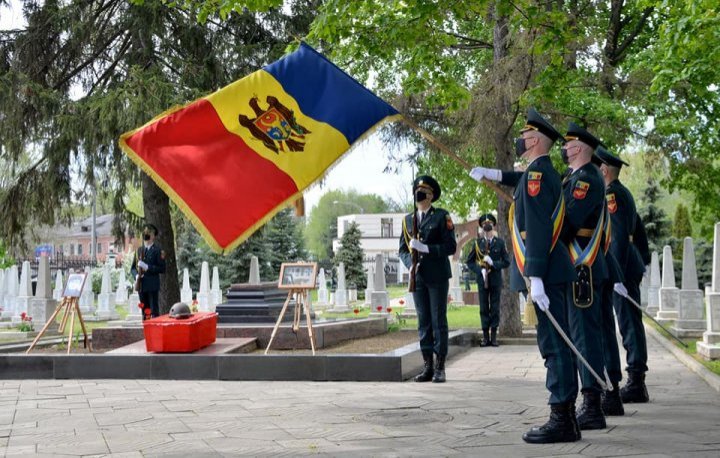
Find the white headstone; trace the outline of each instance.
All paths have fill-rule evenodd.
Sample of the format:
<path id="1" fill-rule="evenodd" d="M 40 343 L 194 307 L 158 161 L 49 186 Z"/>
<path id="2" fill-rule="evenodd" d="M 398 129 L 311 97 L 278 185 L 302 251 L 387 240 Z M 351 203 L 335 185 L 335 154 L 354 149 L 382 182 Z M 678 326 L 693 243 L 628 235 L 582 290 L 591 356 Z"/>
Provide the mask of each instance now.
<path id="1" fill-rule="evenodd" d="M 661 280 L 659 262 L 659 257 L 657 252 L 653 252 L 651 258 L 648 293 L 648 299 L 647 312 L 652 315 L 656 314 L 659 309 L 659 290 L 661 286 Z"/>
<path id="2" fill-rule="evenodd" d="M 12 319 L 13 322 L 20 322 L 22 313 L 28 314 L 30 301 L 32 297 L 32 288 L 30 276 L 30 265 L 29 261 L 23 261 L 18 292 L 16 300 L 15 314 Z"/>
<path id="3" fill-rule="evenodd" d="M 140 300 L 138 292 L 133 291 L 130 295 L 128 299 L 127 306 L 128 314 L 126 317 L 126 321 L 133 322 L 142 322 L 142 312 L 139 306 Z"/>
<path id="4" fill-rule="evenodd" d="M 454 260 L 452 256 L 450 256 L 449 259 L 451 267 L 451 273 L 452 275 L 450 284 L 449 293 L 451 297 L 451 303 L 454 305 L 464 305 L 462 293 L 462 289 L 460 286 L 460 274 L 461 270 L 458 262 Z"/>
<path id="5" fill-rule="evenodd" d="M 4 298 L 6 294 L 7 286 L 5 280 L 5 271 L 4 269 L 0 269 L 0 308 L 4 308 Z"/>
<path id="6" fill-rule="evenodd" d="M 678 320 L 671 331 L 678 337 L 700 337 L 707 326 L 703 316 L 703 292 L 699 289 L 695 256 L 692 238 L 686 237 L 684 240 L 683 257 L 682 282 L 682 287 L 679 293 Z"/>
<path id="7" fill-rule="evenodd" d="M 6 269 L 5 274 L 5 279 L 7 287 L 6 290 L 6 294 L 4 298 L 4 309 L 2 315 L 3 318 L 11 318 L 15 315 L 18 286 L 18 273 L 17 266 L 14 265 Z"/>
<path id="8" fill-rule="evenodd" d="M 183 268 L 183 280 L 181 292 L 181 302 L 191 306 L 192 300 L 192 290 L 190 287 L 189 276 L 189 272 L 187 268 Z"/>
<path id="9" fill-rule="evenodd" d="M 248 283 L 252 285 L 256 285 L 260 284 L 260 280 L 259 263 L 257 256 L 252 256 L 251 259 L 250 270 Z"/>
<path id="10" fill-rule="evenodd" d="M 417 312 L 415 307 L 415 303 L 413 293 L 407 291 L 404 296 L 402 305 L 405 307 L 402 313 L 402 317 L 413 317 L 417 316 Z M 409 286 L 409 278 L 408 280 L 408 288 Z"/>
<path id="11" fill-rule="evenodd" d="M 679 296 L 679 290 L 676 286 L 675 281 L 674 270 L 671 247 L 666 245 L 663 250 L 662 283 L 660 290 L 659 310 L 655 319 L 663 324 L 676 320 L 678 316 Z"/>
<path id="12" fill-rule="evenodd" d="M 371 311 L 370 315 L 382 315 L 387 314 L 387 309 L 389 305 L 389 295 L 386 289 L 385 274 L 383 258 L 382 254 L 377 254 L 375 260 L 375 267 L 374 290 L 371 294 Z"/>
<path id="13" fill-rule="evenodd" d="M 121 267 L 119 274 L 119 279 L 117 288 L 115 296 L 115 300 L 116 304 L 127 304 L 128 298 L 128 288 L 125 270 Z"/>
<path id="14" fill-rule="evenodd" d="M 348 303 L 348 293 L 346 289 L 345 282 L 345 274 L 344 263 L 340 262 L 337 268 L 337 287 L 335 293 L 335 300 L 333 310 L 339 312 L 344 312 L 349 310 Z"/>
<path id="15" fill-rule="evenodd" d="M 51 284 L 51 278 L 48 258 L 44 256 L 39 258 L 37 281 L 35 297 L 30 301 L 29 310 L 29 314 L 37 326 L 43 326 L 53 314 L 57 304 L 52 297 Z M 45 331 L 54 331 L 57 326 L 57 322 L 53 322 Z"/>
<path id="16" fill-rule="evenodd" d="M 648 304 L 649 286 L 649 273 L 647 270 L 643 275 L 640 286 L 641 305 L 646 308 Z"/>
<path id="17" fill-rule="evenodd" d="M 317 281 L 318 281 L 318 299 L 315 305 L 317 307 L 326 307 L 329 303 L 329 295 L 327 287 L 327 283 L 324 268 L 320 268 Z"/>
<path id="18" fill-rule="evenodd" d="M 53 291 L 53 298 L 58 302 L 62 297 L 64 284 L 63 281 L 63 277 L 61 269 L 58 269 L 56 273 L 55 287 Z"/>
<path id="19" fill-rule="evenodd" d="M 210 293 L 210 279 L 209 264 L 205 261 L 203 261 L 201 267 L 200 289 L 197 295 L 198 307 L 198 311 L 205 312 L 210 311 L 211 302 Z"/>
<path id="20" fill-rule="evenodd" d="M 99 319 L 104 320 L 115 319 L 117 318 L 117 314 L 115 310 L 115 294 L 112 290 L 111 285 L 111 270 L 109 264 L 105 263 L 102 268 L 102 274 L 101 291 L 98 297 L 98 306 L 97 315 Z"/>
<path id="21" fill-rule="evenodd" d="M 375 270 L 373 265 L 368 268 L 367 279 L 367 287 L 365 293 L 364 305 L 370 305 L 371 301 L 371 294 L 374 288 L 374 282 Z"/>
<path id="22" fill-rule="evenodd" d="M 720 359 L 720 223 L 716 223 L 714 232 L 713 263 L 712 283 L 709 291 L 706 295 L 706 321 L 707 329 L 703 334 L 703 341 L 697 343 L 696 347 L 698 353 L 706 359 Z"/>
<path id="23" fill-rule="evenodd" d="M 212 306 L 213 310 L 218 305 L 222 304 L 222 292 L 220 288 L 219 270 L 217 266 L 214 266 L 212 273 L 212 281 L 211 294 Z"/>
<path id="24" fill-rule="evenodd" d="M 92 289 L 92 279 L 91 270 L 89 266 L 85 267 L 86 278 L 81 295 L 79 301 L 79 305 L 84 318 L 88 319 L 91 315 L 95 313 L 95 298 L 94 293 Z"/>

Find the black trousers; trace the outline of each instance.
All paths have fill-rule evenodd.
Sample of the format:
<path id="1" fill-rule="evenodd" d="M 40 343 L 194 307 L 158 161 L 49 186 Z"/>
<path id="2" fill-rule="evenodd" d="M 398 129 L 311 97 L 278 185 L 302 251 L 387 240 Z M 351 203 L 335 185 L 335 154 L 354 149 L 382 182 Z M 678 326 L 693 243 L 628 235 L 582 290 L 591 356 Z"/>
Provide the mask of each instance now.
<path id="1" fill-rule="evenodd" d="M 151 292 L 143 292 L 139 293 L 140 302 L 144 304 L 145 308 L 149 308 L 151 311 L 151 316 L 154 318 L 160 316 L 159 310 L 158 291 L 153 291 Z"/>
<path id="2" fill-rule="evenodd" d="M 483 283 L 478 282 L 478 288 L 481 324 L 483 330 L 487 330 L 490 328 L 497 328 L 499 325 L 499 314 L 501 287 L 497 287 L 489 286 L 486 290 Z"/>
<path id="3" fill-rule="evenodd" d="M 447 301 L 449 286 L 449 280 L 436 284 L 425 284 L 418 275 L 416 282 L 416 288 L 413 294 L 418 320 L 418 332 L 421 351 L 424 353 L 433 352 L 442 357 L 447 356 L 448 345 Z"/>
<path id="4" fill-rule="evenodd" d="M 619 383 L 622 379 L 621 361 L 620 358 L 616 332 L 615 319 L 613 312 L 613 306 L 614 284 L 609 281 L 604 284 L 603 290 L 602 311 L 603 345 L 605 363 L 611 383 Z"/>
<path id="5" fill-rule="evenodd" d="M 575 305 L 572 296 L 572 291 L 568 296 L 568 325 L 570 332 L 569 336 L 577 348 L 592 368 L 600 377 L 604 377 L 605 359 L 603 348 L 602 327 L 602 311 L 603 283 L 593 284 L 593 301 L 590 306 L 582 308 Z M 583 363 L 578 360 L 576 364 L 580 375 L 582 391 L 593 391 L 598 393 L 602 391 L 601 386 Z"/>
<path id="6" fill-rule="evenodd" d="M 627 372 L 645 373 L 648 369 L 647 363 L 648 359 L 646 337 L 642 319 L 642 312 L 636 307 L 624 298 L 616 294 L 614 298 L 613 304 L 618 321 L 619 328 L 621 333 L 623 346 L 627 352 L 627 364 L 626 368 Z M 636 302 L 640 303 L 640 291 L 638 282 L 626 281 L 625 284 L 629 294 Z"/>

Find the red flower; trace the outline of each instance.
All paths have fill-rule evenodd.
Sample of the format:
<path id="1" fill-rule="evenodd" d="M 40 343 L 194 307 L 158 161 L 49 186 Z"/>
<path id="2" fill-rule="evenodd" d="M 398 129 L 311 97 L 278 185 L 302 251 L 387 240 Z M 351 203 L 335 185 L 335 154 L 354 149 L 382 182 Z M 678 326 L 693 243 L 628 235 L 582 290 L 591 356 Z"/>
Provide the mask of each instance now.
<path id="1" fill-rule="evenodd" d="M 357 308 L 356 307 L 353 311 L 353 313 L 357 315 L 358 313 L 359 315 L 360 310 Z"/>
<path id="2" fill-rule="evenodd" d="M 399 302 L 400 305 L 404 305 L 405 302 L 404 299 L 400 299 Z"/>
<path id="3" fill-rule="evenodd" d="M 144 308 L 144 314 L 146 315 L 150 315 L 151 313 L 151 312 L 150 308 L 146 308 L 145 310 Z"/>
<path id="4" fill-rule="evenodd" d="M 20 318 L 24 320 L 26 316 L 26 313 L 24 312 L 22 312 L 20 316 L 22 317 Z"/>
<path id="5" fill-rule="evenodd" d="M 382 306 L 378 305 L 380 306 L 377 306 L 376 308 L 378 312 L 382 311 Z"/>
<path id="6" fill-rule="evenodd" d="M 144 309 L 144 305 L 141 301 L 139 304 L 138 302 L 138 309 L 139 307 L 142 311 Z"/>
<path id="7" fill-rule="evenodd" d="M 386 309 L 388 313 L 391 313 L 392 312 L 392 308 L 390 307 L 389 307 Z"/>

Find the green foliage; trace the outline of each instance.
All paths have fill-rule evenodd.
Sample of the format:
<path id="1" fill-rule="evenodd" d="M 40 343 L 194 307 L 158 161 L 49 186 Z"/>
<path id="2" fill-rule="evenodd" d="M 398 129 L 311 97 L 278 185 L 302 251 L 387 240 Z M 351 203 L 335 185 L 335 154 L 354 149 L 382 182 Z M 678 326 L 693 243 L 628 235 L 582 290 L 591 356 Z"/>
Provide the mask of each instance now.
<path id="1" fill-rule="evenodd" d="M 661 251 L 664 239 L 670 235 L 670 223 L 664 211 L 657 206 L 657 203 L 660 198 L 662 192 L 656 181 L 652 177 L 647 180 L 647 186 L 643 192 L 642 203 L 638 209 L 638 213 L 645 227 L 651 251 Z"/>
<path id="2" fill-rule="evenodd" d="M 292 209 L 288 208 L 280 212 L 266 225 L 265 232 L 265 238 L 269 246 L 270 258 L 269 260 L 272 270 L 279 275 L 280 267 L 282 263 L 304 260 L 307 260 L 307 253 L 305 249 L 305 243 L 302 232 L 302 227 L 298 219 L 294 215 Z"/>
<path id="3" fill-rule="evenodd" d="M 349 289 L 352 285 L 358 290 L 364 290 L 367 285 L 367 278 L 363 266 L 363 251 L 360 242 L 362 235 L 357 224 L 353 221 L 346 230 L 340 240 L 340 247 L 334 258 L 334 264 L 336 269 L 340 262 L 344 263 L 346 284 Z"/>
<path id="4" fill-rule="evenodd" d="M 692 237 L 692 227 L 689 212 L 686 206 L 682 204 L 678 204 L 676 208 L 673 224 L 672 234 L 675 237 L 682 240 L 685 237 Z"/>

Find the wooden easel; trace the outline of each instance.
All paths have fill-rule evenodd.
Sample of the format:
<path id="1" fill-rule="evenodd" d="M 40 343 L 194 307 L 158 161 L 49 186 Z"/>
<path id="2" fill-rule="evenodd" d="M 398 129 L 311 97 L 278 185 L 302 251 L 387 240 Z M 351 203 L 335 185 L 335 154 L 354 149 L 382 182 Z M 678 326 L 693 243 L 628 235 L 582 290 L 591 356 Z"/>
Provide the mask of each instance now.
<path id="1" fill-rule="evenodd" d="M 68 334 L 67 354 L 70 354 L 73 340 L 73 333 L 76 314 L 77 315 L 84 335 L 84 348 L 89 348 L 92 352 L 92 348 L 89 344 L 88 336 L 83 318 L 79 306 L 79 297 L 63 297 L 50 318 L 36 337 L 26 352 L 26 354 L 31 352 L 39 340 L 45 333 L 52 323 L 54 323 L 59 313 L 63 313 L 59 327 L 59 334 L 64 334 L 67 323 L 68 317 L 70 318 L 70 326 Z"/>
<path id="2" fill-rule="evenodd" d="M 264 354 L 267 354 L 273 341 L 290 301 L 294 296 L 295 300 L 294 317 L 292 328 L 293 332 L 297 333 L 300 327 L 301 313 L 301 309 L 304 309 L 306 317 L 307 327 L 309 339 L 311 344 L 312 354 L 315 355 L 315 345 L 312 324 L 308 302 L 308 288 L 294 288 L 289 291 L 276 323 L 271 334 L 271 336 Z"/>

